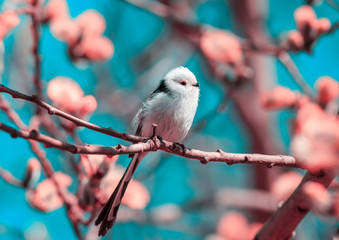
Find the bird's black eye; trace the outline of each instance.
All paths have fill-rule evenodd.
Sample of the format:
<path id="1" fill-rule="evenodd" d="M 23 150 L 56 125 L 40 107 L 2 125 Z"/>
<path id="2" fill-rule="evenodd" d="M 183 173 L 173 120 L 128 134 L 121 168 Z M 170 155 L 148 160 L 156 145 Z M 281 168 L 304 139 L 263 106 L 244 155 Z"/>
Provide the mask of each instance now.
<path id="1" fill-rule="evenodd" d="M 181 81 L 180 84 L 184 86 L 187 84 L 186 81 Z"/>

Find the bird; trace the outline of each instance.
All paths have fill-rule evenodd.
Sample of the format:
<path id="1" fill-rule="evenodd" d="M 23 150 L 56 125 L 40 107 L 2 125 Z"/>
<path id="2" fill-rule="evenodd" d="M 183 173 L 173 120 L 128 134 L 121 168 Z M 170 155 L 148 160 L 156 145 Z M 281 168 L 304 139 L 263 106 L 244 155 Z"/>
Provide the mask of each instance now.
<path id="1" fill-rule="evenodd" d="M 148 99 L 144 102 L 142 107 L 137 113 L 132 122 L 136 129 L 135 135 L 149 138 L 153 136 L 158 136 L 162 139 L 170 142 L 177 143 L 183 140 L 187 134 L 192 124 L 198 105 L 200 90 L 200 86 L 194 74 L 186 67 L 180 66 L 169 71 L 160 82 L 157 88 L 149 95 Z M 107 232 L 115 223 L 120 204 L 128 185 L 138 165 L 147 153 L 143 152 L 132 155 L 132 159 L 112 194 L 96 219 L 95 225 L 99 225 L 98 236 L 104 236 Z"/>

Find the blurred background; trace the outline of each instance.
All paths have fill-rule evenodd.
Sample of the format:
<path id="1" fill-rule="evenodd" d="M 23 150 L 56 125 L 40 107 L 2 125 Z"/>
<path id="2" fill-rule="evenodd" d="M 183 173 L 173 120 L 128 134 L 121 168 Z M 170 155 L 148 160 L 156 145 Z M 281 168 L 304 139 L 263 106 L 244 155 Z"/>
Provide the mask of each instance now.
<path id="1" fill-rule="evenodd" d="M 243 41 L 264 37 L 274 44 L 282 43 L 290 30 L 296 29 L 293 12 L 307 1 L 227 1 L 168 0 L 159 2 L 165 6 L 171 6 L 172 16 L 162 17 L 132 3 L 115 0 L 67 0 L 69 12 L 73 19 L 88 9 L 95 9 L 104 17 L 106 24 L 104 35 L 114 43 L 114 53 L 112 58 L 98 62 L 83 60 L 72 61 L 67 52 L 67 43 L 56 39 L 48 25 L 41 26 L 40 52 L 42 59 L 42 73 L 43 93 L 47 100 L 46 89 L 48 82 L 58 76 L 67 76 L 78 83 L 86 95 L 93 95 L 97 101 L 97 109 L 90 115 L 86 117 L 88 121 L 104 127 L 109 127 L 122 132 L 133 133 L 130 123 L 141 104 L 156 87 L 165 73 L 173 67 L 186 66 L 195 74 L 201 86 L 201 93 L 198 110 L 191 131 L 184 142 L 186 147 L 210 151 L 221 149 L 226 152 L 243 153 L 288 154 L 291 130 L 291 122 L 294 116 L 293 111 L 268 112 L 261 108 L 258 100 L 261 93 L 279 84 L 294 90 L 301 90 L 282 63 L 274 55 L 257 52 L 244 53 L 243 62 L 246 70 L 240 81 L 234 66 L 225 64 L 221 66 L 222 71 L 228 78 L 228 83 L 214 72 L 206 55 L 197 45 L 197 26 L 209 27 L 230 31 Z M 164 153 L 159 151 L 148 155 L 137 170 L 135 178 L 147 187 L 151 198 L 145 209 L 133 211 L 130 220 L 118 222 L 106 239 L 126 239 L 217 239 L 217 227 L 223 215 L 231 211 L 237 211 L 249 221 L 263 223 L 272 212 L 278 201 L 270 193 L 273 181 L 287 169 L 276 167 L 272 168 L 241 164 L 229 166 L 221 163 L 202 164 L 198 161 Z M 47 213 L 35 209 L 27 202 L 25 189 L 16 187 L 0 180 L 0 239 L 77 239 L 64 207 Z M 22 15 L 18 26 L 4 39 L 4 52 L 1 57 L 5 66 L 0 78 L 3 85 L 28 94 L 34 94 L 32 82 L 34 67 L 31 51 L 32 42 L 29 16 Z M 306 82 L 312 87 L 319 77 L 327 75 L 339 80 L 339 33 L 335 32 L 321 37 L 316 43 L 311 54 L 304 51 L 290 54 Z M 14 138 L 0 130 L 1 153 L 0 166 L 21 180 L 24 176 L 28 159 L 34 156 L 26 140 Z M 296 231 L 296 239 L 329 239 L 338 227 L 334 219 L 316 216 L 311 213 L 305 218 Z M 64 154 L 55 149 L 47 149 L 46 153 L 55 170 L 64 172 L 74 178 L 69 191 L 74 192 L 78 189 L 77 177 Z M 130 144 L 124 141 L 86 129 L 80 128 L 76 131 L 83 143 L 113 146 L 119 143 Z M 35 105 L 5 96 L 27 125 L 35 110 Z M 339 20 L 338 10 L 325 2 L 313 6 L 318 17 L 326 17 L 333 23 Z M 22 8 L 26 4 L 19 1 L 0 1 L 1 11 Z M 117 163 L 126 167 L 129 161 L 128 156 L 120 156 Z M 0 121 L 13 126 L 4 113 L 0 113 Z M 169 215 L 169 220 L 158 219 L 159 215 Z M 82 227 L 85 233 L 92 228 Z M 157 2 L 144 0 L 136 2 Z M 40 182 L 46 177 L 41 175 Z"/>

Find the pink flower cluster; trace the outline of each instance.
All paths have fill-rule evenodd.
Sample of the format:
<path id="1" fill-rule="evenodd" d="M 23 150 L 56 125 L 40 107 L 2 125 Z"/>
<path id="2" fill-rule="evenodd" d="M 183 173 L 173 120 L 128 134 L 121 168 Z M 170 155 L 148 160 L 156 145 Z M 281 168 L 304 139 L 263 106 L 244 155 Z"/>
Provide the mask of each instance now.
<path id="1" fill-rule="evenodd" d="M 322 184 L 315 182 L 309 181 L 303 185 L 302 190 L 305 195 L 306 195 L 308 200 L 312 207 L 312 209 L 315 213 L 325 215 L 331 214 L 332 215 L 339 216 L 339 204 L 338 200 L 339 192 L 336 193 L 336 195 L 332 195 Z M 289 171 L 282 174 L 275 179 L 271 186 L 270 190 L 272 194 L 279 202 L 283 202 L 287 200 L 302 181 L 302 176 L 300 173 L 293 171 Z"/>
<path id="2" fill-rule="evenodd" d="M 122 204 L 123 204 L 133 209 L 141 209 L 145 208 L 150 200 L 150 195 L 147 189 L 143 184 L 138 181 L 132 179 L 129 184 L 129 186 L 126 190 L 125 194 L 122 200 Z M 118 166 L 114 166 L 109 169 L 106 175 L 102 180 L 100 186 L 104 194 L 103 198 L 107 201 L 113 191 L 118 183 L 124 172 L 124 169 Z"/>
<path id="3" fill-rule="evenodd" d="M 220 240 L 224 239 L 231 240 L 249 240 L 254 239 L 255 236 L 257 232 L 261 229 L 262 225 L 262 223 L 257 222 L 249 223 L 247 219 L 244 215 L 239 212 L 232 211 L 227 213 L 221 217 L 217 226 L 217 235 L 210 239 Z"/>
<path id="4" fill-rule="evenodd" d="M 60 196 L 58 192 L 57 188 L 53 182 L 56 181 L 61 190 L 67 195 L 67 187 L 71 186 L 72 181 L 71 177 L 61 172 L 56 172 L 53 177 L 54 181 L 48 178 L 44 180 L 34 189 L 28 189 L 26 196 L 29 203 L 34 207 L 42 211 L 46 212 L 50 212 L 55 210 L 63 206 L 64 202 Z M 71 200 L 75 202 L 77 201 L 74 196 Z M 73 195 L 68 194 L 69 197 Z"/>
<path id="5" fill-rule="evenodd" d="M 285 88 L 279 87 L 263 94 L 261 100 L 263 107 L 270 110 L 286 107 L 291 107 L 297 110 L 296 117 L 294 123 L 293 137 L 290 146 L 291 152 L 306 169 L 313 172 L 323 169 L 335 167 L 339 169 L 339 120 L 337 116 L 337 101 L 339 97 L 339 82 L 329 77 L 322 77 L 317 80 L 316 84 L 318 92 L 317 102 L 313 102 L 307 97 L 299 93 L 293 92 Z M 334 112 L 331 110 L 333 105 Z"/>
<path id="6" fill-rule="evenodd" d="M 302 180 L 302 176 L 300 173 L 293 171 L 289 171 L 280 175 L 276 178 L 275 178 L 270 187 L 270 191 L 275 198 L 280 202 L 282 201 L 286 201 L 294 191 L 301 182 Z"/>
<path id="7" fill-rule="evenodd" d="M 72 60 L 83 59 L 87 59 L 93 61 L 100 61 L 109 59 L 113 56 L 114 48 L 113 43 L 106 37 L 102 35 L 106 28 L 106 24 L 105 20 L 101 14 L 94 10 L 87 10 L 74 19 L 71 18 L 69 14 L 69 10 L 65 0 L 51 0 L 46 6 L 44 10 L 44 21 L 49 23 L 52 34 L 58 39 L 67 43 L 68 47 L 68 52 Z"/>
<path id="8" fill-rule="evenodd" d="M 91 171 L 87 170 L 88 173 L 92 172 L 91 173 L 89 181 L 83 182 L 83 190 L 82 195 L 80 199 L 81 203 L 85 206 L 94 202 L 95 202 L 94 198 L 98 199 L 100 203 L 105 203 L 108 199 L 118 183 L 124 172 L 124 169 L 115 163 L 117 162 L 118 156 L 111 158 L 101 155 L 88 155 L 88 163 L 91 167 Z M 122 200 L 122 204 L 123 204 L 133 209 L 141 209 L 145 208 L 148 203 L 150 199 L 150 194 L 146 187 L 140 182 L 132 179 L 128 187 Z M 94 174 L 101 171 L 102 172 L 102 176 L 98 178 Z"/>
<path id="9" fill-rule="evenodd" d="M 304 49 L 310 51 L 311 46 L 316 40 L 319 36 L 329 31 L 331 27 L 330 21 L 326 18 L 322 18 L 318 19 L 312 7 L 308 5 L 303 5 L 295 10 L 294 17 L 298 30 L 293 30 L 288 33 L 287 41 L 291 49 L 296 51 Z"/>
<path id="10" fill-rule="evenodd" d="M 205 30 L 202 34 L 200 41 L 200 47 L 203 52 L 210 60 L 214 61 L 228 64 L 235 65 L 239 64 L 242 60 L 242 48 L 239 39 L 233 34 L 231 32 L 219 30 Z"/>
<path id="11" fill-rule="evenodd" d="M 67 77 L 56 77 L 50 81 L 47 86 L 47 93 L 48 97 L 52 100 L 54 105 L 64 111 L 73 115 L 81 118 L 86 116 L 90 114 L 95 110 L 97 106 L 97 102 L 93 95 L 89 95 L 85 96 L 83 91 L 78 83 L 71 79 Z"/>
<path id="12" fill-rule="evenodd" d="M 0 41 L 2 40 L 9 31 L 19 24 L 20 20 L 16 13 L 15 12 L 11 10 L 8 10 L 0 14 Z"/>

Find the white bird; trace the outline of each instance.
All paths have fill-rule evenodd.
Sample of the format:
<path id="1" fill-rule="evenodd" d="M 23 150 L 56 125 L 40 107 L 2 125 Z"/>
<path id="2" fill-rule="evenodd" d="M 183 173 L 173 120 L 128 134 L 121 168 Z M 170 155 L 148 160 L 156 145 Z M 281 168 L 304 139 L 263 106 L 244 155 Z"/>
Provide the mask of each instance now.
<path id="1" fill-rule="evenodd" d="M 147 137 L 151 137 L 154 133 L 153 123 L 157 125 L 155 129 L 155 136 L 159 136 L 163 139 L 172 142 L 178 142 L 183 140 L 187 134 L 192 124 L 198 104 L 199 94 L 199 85 L 193 73 L 188 68 L 182 67 L 177 67 L 168 72 L 160 83 L 158 87 L 148 98 L 136 115 L 133 121 L 135 126 L 137 126 L 136 135 Z M 96 220 L 95 224 L 100 226 L 98 234 L 104 236 L 108 230 L 112 227 L 115 222 L 118 210 L 127 187 L 138 165 L 147 153 L 139 153 L 134 155 L 130 163 L 120 181 Z"/>

